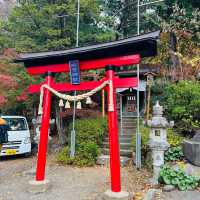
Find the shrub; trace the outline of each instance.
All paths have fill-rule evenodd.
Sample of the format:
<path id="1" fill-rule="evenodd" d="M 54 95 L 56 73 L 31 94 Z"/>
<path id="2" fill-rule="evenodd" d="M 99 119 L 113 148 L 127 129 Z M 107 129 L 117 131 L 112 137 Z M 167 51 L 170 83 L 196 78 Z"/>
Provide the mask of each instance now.
<path id="1" fill-rule="evenodd" d="M 180 146 L 182 144 L 184 137 L 179 134 L 176 133 L 172 130 L 174 129 L 167 129 L 167 139 L 171 147 L 172 146 Z M 148 145 L 147 145 L 149 140 L 150 130 L 150 128 L 142 126 L 141 126 L 140 130 L 141 134 L 141 140 L 142 146 L 142 150 L 144 150 L 148 149 Z M 136 135 L 135 133 L 132 140 L 132 143 L 134 147 L 135 150 Z"/>
<path id="2" fill-rule="evenodd" d="M 183 151 L 181 146 L 177 146 L 175 147 L 170 147 L 165 153 L 165 158 L 164 156 L 165 161 L 178 161 L 182 160 L 184 156 Z"/>
<path id="3" fill-rule="evenodd" d="M 199 115 L 200 111 L 200 86 L 199 82 L 195 81 L 180 81 L 180 82 L 168 85 L 165 89 L 163 105 L 167 106 L 166 107 L 166 112 L 169 118 L 174 120 L 175 122 L 175 126 L 178 132 L 183 133 L 193 133 L 196 129 L 200 128 L 200 119 Z"/>
<path id="4" fill-rule="evenodd" d="M 184 171 L 180 169 L 174 169 L 171 167 L 167 165 L 165 165 L 161 168 L 160 173 L 159 182 L 162 183 L 169 185 L 173 185 L 177 187 L 181 190 L 184 191 L 188 190 L 192 190 L 196 188 L 198 188 L 197 187 L 199 183 L 199 178 L 193 176 L 187 175 L 186 175 Z"/>
<path id="5" fill-rule="evenodd" d="M 57 155 L 56 157 L 58 162 L 62 163 L 63 164 L 72 164 L 74 160 L 73 158 L 70 158 L 69 153 L 70 155 L 70 151 L 68 147 L 64 147 Z"/>
<path id="6" fill-rule="evenodd" d="M 74 158 L 70 158 L 70 154 L 69 147 L 64 148 L 58 153 L 57 158 L 58 161 L 64 164 L 69 164 L 78 166 L 82 167 L 83 166 L 91 166 L 95 164 L 98 156 L 100 152 L 100 147 L 103 141 L 103 137 L 107 130 L 107 120 L 102 118 L 98 118 L 96 119 L 82 119 L 76 120 L 75 126 L 76 132 L 76 153 Z M 72 128 L 72 124 L 71 123 L 68 129 L 68 132 L 70 132 Z"/>
<path id="7" fill-rule="evenodd" d="M 97 145 L 101 145 L 103 140 L 104 133 L 107 132 L 107 119 L 104 119 L 100 117 L 101 118 L 91 119 L 82 119 L 76 120 L 75 126 L 76 134 L 76 145 L 78 146 L 84 142 L 84 143 L 89 142 L 93 142 L 97 144 Z M 72 129 L 72 122 L 69 126 L 68 132 L 69 134 Z"/>
<path id="8" fill-rule="evenodd" d="M 90 142 L 86 143 L 82 143 L 79 147 L 79 149 L 77 153 L 76 157 L 74 161 L 74 164 L 78 166 L 92 166 L 96 163 L 96 159 L 99 154 L 99 148 L 97 144 L 93 142 Z"/>
<path id="9" fill-rule="evenodd" d="M 167 137 L 168 143 L 171 144 L 169 145 L 173 147 L 177 146 L 180 146 L 182 144 L 184 137 L 179 134 L 175 133 L 173 129 L 171 129 L 171 128 L 167 130 Z"/>

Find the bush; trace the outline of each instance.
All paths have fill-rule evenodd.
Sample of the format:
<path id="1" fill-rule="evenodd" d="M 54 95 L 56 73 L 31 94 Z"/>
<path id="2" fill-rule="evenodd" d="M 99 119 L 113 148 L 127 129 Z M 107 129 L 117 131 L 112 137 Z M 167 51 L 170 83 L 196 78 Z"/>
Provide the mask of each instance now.
<path id="1" fill-rule="evenodd" d="M 71 158 L 70 158 L 69 154 L 70 156 L 70 151 L 68 147 L 64 147 L 57 155 L 56 158 L 58 159 L 56 160 L 63 164 L 72 164 L 74 160 L 75 159 Z"/>
<path id="2" fill-rule="evenodd" d="M 95 165 L 97 157 L 98 156 L 100 151 L 99 152 L 99 147 L 96 143 L 92 142 L 87 142 L 89 143 L 82 143 L 79 147 L 76 157 L 74 161 L 74 164 L 78 166 L 91 166 Z"/>
<path id="3" fill-rule="evenodd" d="M 64 164 L 69 164 L 78 166 L 82 167 L 83 166 L 93 166 L 96 162 L 98 156 L 100 152 L 100 146 L 102 145 L 104 133 L 108 132 L 107 131 L 107 120 L 102 118 L 99 118 L 95 119 L 84 119 L 76 120 L 75 126 L 76 132 L 76 153 L 74 158 L 70 158 L 70 154 L 69 147 L 64 148 L 58 153 L 57 158 L 58 161 Z M 69 134 L 72 129 L 72 124 L 70 124 L 68 131 Z"/>
<path id="4" fill-rule="evenodd" d="M 165 158 L 164 156 L 165 161 L 178 161 L 182 160 L 184 156 L 183 151 L 181 146 L 177 146 L 175 147 L 170 147 L 165 153 Z"/>
<path id="5" fill-rule="evenodd" d="M 173 147 L 174 147 L 182 145 L 182 143 L 184 139 L 184 137 L 179 134 L 175 133 L 173 129 L 171 129 L 171 128 L 167 130 L 167 138 L 168 142 L 172 148 Z"/>
<path id="6" fill-rule="evenodd" d="M 169 118 L 169 119 L 173 119 L 175 122 L 175 126 L 178 132 L 183 133 L 193 133 L 196 129 L 200 128 L 200 119 L 199 115 L 200 111 L 200 86 L 199 82 L 191 81 L 181 81 L 177 83 L 168 85 L 165 89 L 163 105 L 166 106 L 166 112 Z"/>
<path id="7" fill-rule="evenodd" d="M 159 182 L 162 183 L 169 185 L 173 185 L 177 187 L 181 190 L 184 191 L 188 190 L 192 190 L 196 188 L 198 188 L 197 187 L 199 183 L 199 178 L 193 176 L 187 175 L 186 175 L 184 171 L 180 169 L 174 169 L 171 167 L 167 165 L 165 165 L 161 168 L 160 173 Z"/>

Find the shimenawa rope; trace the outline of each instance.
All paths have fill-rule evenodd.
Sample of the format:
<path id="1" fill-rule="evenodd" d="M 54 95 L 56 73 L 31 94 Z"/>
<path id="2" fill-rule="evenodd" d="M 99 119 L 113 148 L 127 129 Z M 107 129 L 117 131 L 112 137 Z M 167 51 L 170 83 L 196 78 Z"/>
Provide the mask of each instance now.
<path id="1" fill-rule="evenodd" d="M 108 108 L 109 111 L 114 111 L 113 100 L 113 95 L 112 97 L 113 91 L 113 82 L 110 80 L 106 80 L 108 81 L 105 81 L 100 85 L 89 92 L 79 95 L 73 96 L 60 93 L 48 85 L 47 84 L 43 84 L 40 89 L 40 100 L 38 112 L 38 115 L 41 115 L 42 113 L 42 109 L 44 93 L 44 88 L 48 90 L 55 95 L 61 99 L 68 101 L 79 101 L 87 98 L 93 95 L 102 89 L 107 85 L 109 85 L 110 93 L 110 102 Z"/>

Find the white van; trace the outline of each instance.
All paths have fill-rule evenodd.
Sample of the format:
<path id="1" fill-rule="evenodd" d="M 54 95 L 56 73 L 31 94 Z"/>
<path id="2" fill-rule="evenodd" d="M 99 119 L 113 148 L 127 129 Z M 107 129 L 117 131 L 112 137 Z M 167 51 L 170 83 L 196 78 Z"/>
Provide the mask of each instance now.
<path id="1" fill-rule="evenodd" d="M 21 116 L 2 116 L 0 117 L 7 121 L 7 125 L 9 126 L 8 135 L 8 143 L 4 143 L 1 150 L 0 155 L 1 156 L 16 155 L 21 154 L 25 154 L 29 155 L 31 152 L 31 145 L 30 132 L 26 118 Z"/>

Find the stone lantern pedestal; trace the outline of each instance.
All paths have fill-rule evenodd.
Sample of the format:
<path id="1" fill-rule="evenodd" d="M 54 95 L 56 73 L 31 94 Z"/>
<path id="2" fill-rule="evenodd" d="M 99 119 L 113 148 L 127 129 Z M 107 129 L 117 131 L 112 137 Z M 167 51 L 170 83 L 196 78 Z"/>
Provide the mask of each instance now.
<path id="1" fill-rule="evenodd" d="M 159 105 L 159 102 L 157 101 L 155 106 L 153 106 L 153 116 L 151 121 L 150 119 L 147 123 L 147 125 L 151 128 L 150 133 L 150 139 L 148 143 L 149 146 L 152 151 L 153 167 L 153 179 L 151 179 L 151 183 L 154 184 L 158 184 L 158 180 L 161 166 L 164 164 L 164 153 L 169 147 L 170 146 L 168 142 L 167 141 L 167 128 L 171 127 L 173 126 L 173 122 L 168 123 L 168 122 L 165 117 L 161 116 L 163 115 L 163 107 Z"/>
<path id="2" fill-rule="evenodd" d="M 35 126 L 36 124 L 36 135 L 34 136 L 34 140 L 37 145 L 39 144 L 40 135 L 41 121 L 41 116 L 37 116 L 39 117 L 37 119 L 33 119 L 32 122 Z M 50 126 L 54 124 L 55 122 L 54 118 L 53 120 L 52 118 L 50 121 Z M 52 139 L 50 135 L 48 136 L 49 141 L 51 141 L 51 139 Z M 50 134 L 50 127 L 49 129 L 49 134 Z"/>
<path id="3" fill-rule="evenodd" d="M 162 165 L 164 165 L 164 153 L 169 147 L 169 145 L 165 144 L 159 145 L 155 145 L 157 144 L 153 145 L 152 144 L 150 145 L 149 145 L 152 151 L 153 167 L 153 177 L 150 181 L 151 184 L 156 185 L 158 184 L 158 180 L 160 171 Z"/>

